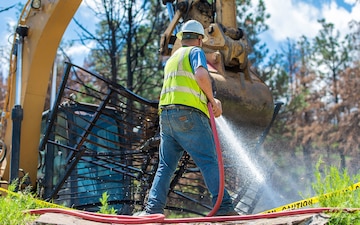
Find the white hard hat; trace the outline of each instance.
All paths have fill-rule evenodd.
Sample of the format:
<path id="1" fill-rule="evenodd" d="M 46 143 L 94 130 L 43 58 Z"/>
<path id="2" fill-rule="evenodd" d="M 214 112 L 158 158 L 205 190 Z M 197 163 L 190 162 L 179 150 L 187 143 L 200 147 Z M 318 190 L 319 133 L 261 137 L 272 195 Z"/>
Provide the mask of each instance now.
<path id="1" fill-rule="evenodd" d="M 182 27 L 180 33 L 179 31 L 176 35 L 181 41 L 183 37 L 184 32 L 185 33 L 193 33 L 198 34 L 203 36 L 203 41 L 206 41 L 207 39 L 206 35 L 205 34 L 204 29 L 201 23 L 195 20 L 190 20 L 186 22 L 185 22 Z"/>

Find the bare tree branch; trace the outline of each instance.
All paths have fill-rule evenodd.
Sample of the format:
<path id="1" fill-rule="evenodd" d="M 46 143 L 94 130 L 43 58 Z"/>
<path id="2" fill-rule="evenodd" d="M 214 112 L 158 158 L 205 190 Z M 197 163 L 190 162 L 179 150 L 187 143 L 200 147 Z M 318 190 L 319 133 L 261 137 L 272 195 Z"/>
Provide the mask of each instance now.
<path id="1" fill-rule="evenodd" d="M 0 13 L 7 11 L 15 7 L 17 5 L 15 4 L 13 5 L 3 9 L 0 9 Z"/>

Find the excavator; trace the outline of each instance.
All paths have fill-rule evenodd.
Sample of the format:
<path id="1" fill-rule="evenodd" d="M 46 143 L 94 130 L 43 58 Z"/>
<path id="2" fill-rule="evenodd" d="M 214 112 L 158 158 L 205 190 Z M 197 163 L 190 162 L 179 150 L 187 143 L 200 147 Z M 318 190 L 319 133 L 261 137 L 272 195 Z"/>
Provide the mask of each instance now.
<path id="1" fill-rule="evenodd" d="M 20 186 L 32 186 L 40 198 L 70 207 L 96 212 L 101 204 L 100 200 L 105 192 L 108 196 L 108 203 L 115 208 L 119 214 L 130 214 L 142 207 L 157 167 L 157 148 L 159 144 L 157 102 L 142 97 L 92 71 L 87 70 L 71 63 L 66 63 L 61 83 L 57 87 L 49 109 L 44 111 L 44 107 L 48 94 L 48 84 L 51 77 L 56 53 L 63 34 L 82 1 L 78 0 L 28 0 L 20 17 L 14 38 L 10 64 L 8 89 L 1 121 L 2 132 L 0 154 L 0 183 L 2 188 L 8 188 L 10 183 L 22 181 Z M 203 25 L 208 38 L 203 47 L 207 58 L 210 75 L 216 89 L 216 97 L 222 101 L 223 109 L 223 116 L 228 118 L 240 129 L 245 130 L 250 142 L 257 144 L 269 128 L 277 111 L 269 88 L 251 67 L 248 57 L 250 48 L 246 35 L 243 30 L 237 27 L 235 0 L 217 0 L 212 2 L 203 0 L 162 0 L 169 11 L 170 23 L 161 37 L 159 53 L 164 61 L 181 45 L 175 34 L 178 28 L 185 21 L 195 19 Z M 210 198 L 203 181 L 199 170 L 188 155 L 184 154 L 172 181 L 167 210 L 192 213 L 202 215 L 211 208 Z M 251 214 L 259 198 L 259 193 L 255 193 L 252 202 L 241 205 L 249 188 L 249 179 L 244 177 L 244 168 L 240 168 L 229 153 L 228 158 L 224 149 L 225 163 L 227 187 L 232 195 L 237 210 L 245 214 Z M 257 131 L 250 133 L 250 129 Z"/>

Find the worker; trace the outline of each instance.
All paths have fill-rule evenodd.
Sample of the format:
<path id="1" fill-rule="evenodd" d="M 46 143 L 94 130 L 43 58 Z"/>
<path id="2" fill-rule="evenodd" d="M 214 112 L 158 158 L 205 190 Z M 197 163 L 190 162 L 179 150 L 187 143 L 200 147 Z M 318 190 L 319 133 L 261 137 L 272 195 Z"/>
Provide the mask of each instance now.
<path id="1" fill-rule="evenodd" d="M 204 52 L 201 48 L 205 37 L 206 38 L 202 24 L 194 20 L 190 20 L 183 24 L 181 31 L 176 36 L 181 40 L 182 46 L 167 60 L 164 70 L 164 80 L 159 102 L 160 124 L 160 136 L 159 161 L 158 168 L 153 181 L 145 208 L 145 214 L 153 214 L 158 213 L 163 214 L 171 179 L 175 171 L 179 161 L 185 151 L 191 156 L 195 163 L 200 169 L 208 189 L 212 196 L 212 201 L 215 205 L 219 191 L 219 171 L 215 143 L 209 120 L 210 115 L 206 104 L 210 101 L 215 118 L 222 114 L 221 102 L 213 96 L 213 91 Z M 234 209 L 230 195 L 225 188 L 222 202 L 217 212 L 216 216 L 233 215 L 239 215 Z"/>

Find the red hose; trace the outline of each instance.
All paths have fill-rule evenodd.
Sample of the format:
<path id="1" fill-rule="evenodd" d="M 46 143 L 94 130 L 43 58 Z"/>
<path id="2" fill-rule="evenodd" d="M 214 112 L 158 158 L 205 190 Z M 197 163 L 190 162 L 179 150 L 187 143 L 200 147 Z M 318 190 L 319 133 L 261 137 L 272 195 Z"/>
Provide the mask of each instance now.
<path id="1" fill-rule="evenodd" d="M 154 214 L 143 216 L 136 216 L 116 215 L 102 214 L 98 213 L 94 213 L 83 211 L 75 210 L 71 210 L 56 208 L 44 208 L 42 209 L 36 209 L 27 211 L 27 213 L 34 214 L 57 213 L 59 213 L 73 216 L 78 217 L 82 219 L 99 222 L 105 223 L 126 224 L 135 224 L 154 223 L 155 221 L 160 222 L 164 221 L 165 216 L 162 214 Z"/>
<path id="2" fill-rule="evenodd" d="M 344 209 L 332 208 L 325 207 L 323 208 L 315 208 L 303 209 L 279 212 L 264 214 L 245 215 L 233 216 L 200 217 L 194 218 L 183 218 L 165 219 L 164 215 L 160 214 L 155 214 L 143 216 L 136 216 L 114 215 L 95 213 L 76 210 L 72 210 L 56 208 L 51 208 L 35 209 L 26 211 L 24 212 L 29 214 L 38 215 L 48 213 L 61 213 L 67 215 L 75 216 L 83 219 L 98 222 L 108 223 L 125 224 L 133 224 L 156 223 L 166 224 L 179 223 L 189 223 L 212 222 L 241 221 L 261 219 L 268 219 L 281 217 L 298 215 L 307 214 L 326 213 L 333 212 L 346 212 L 350 213 L 355 212 L 360 210 L 359 208 L 348 209 Z"/>
<path id="3" fill-rule="evenodd" d="M 216 149 L 218 161 L 219 175 L 219 191 L 218 195 L 217 200 L 213 208 L 209 213 L 207 216 L 208 217 L 214 216 L 218 210 L 221 204 L 223 198 L 224 192 L 224 168 L 220 143 L 216 127 L 215 119 L 210 101 L 208 104 L 208 109 L 210 116 L 210 123 L 213 133 Z"/>

